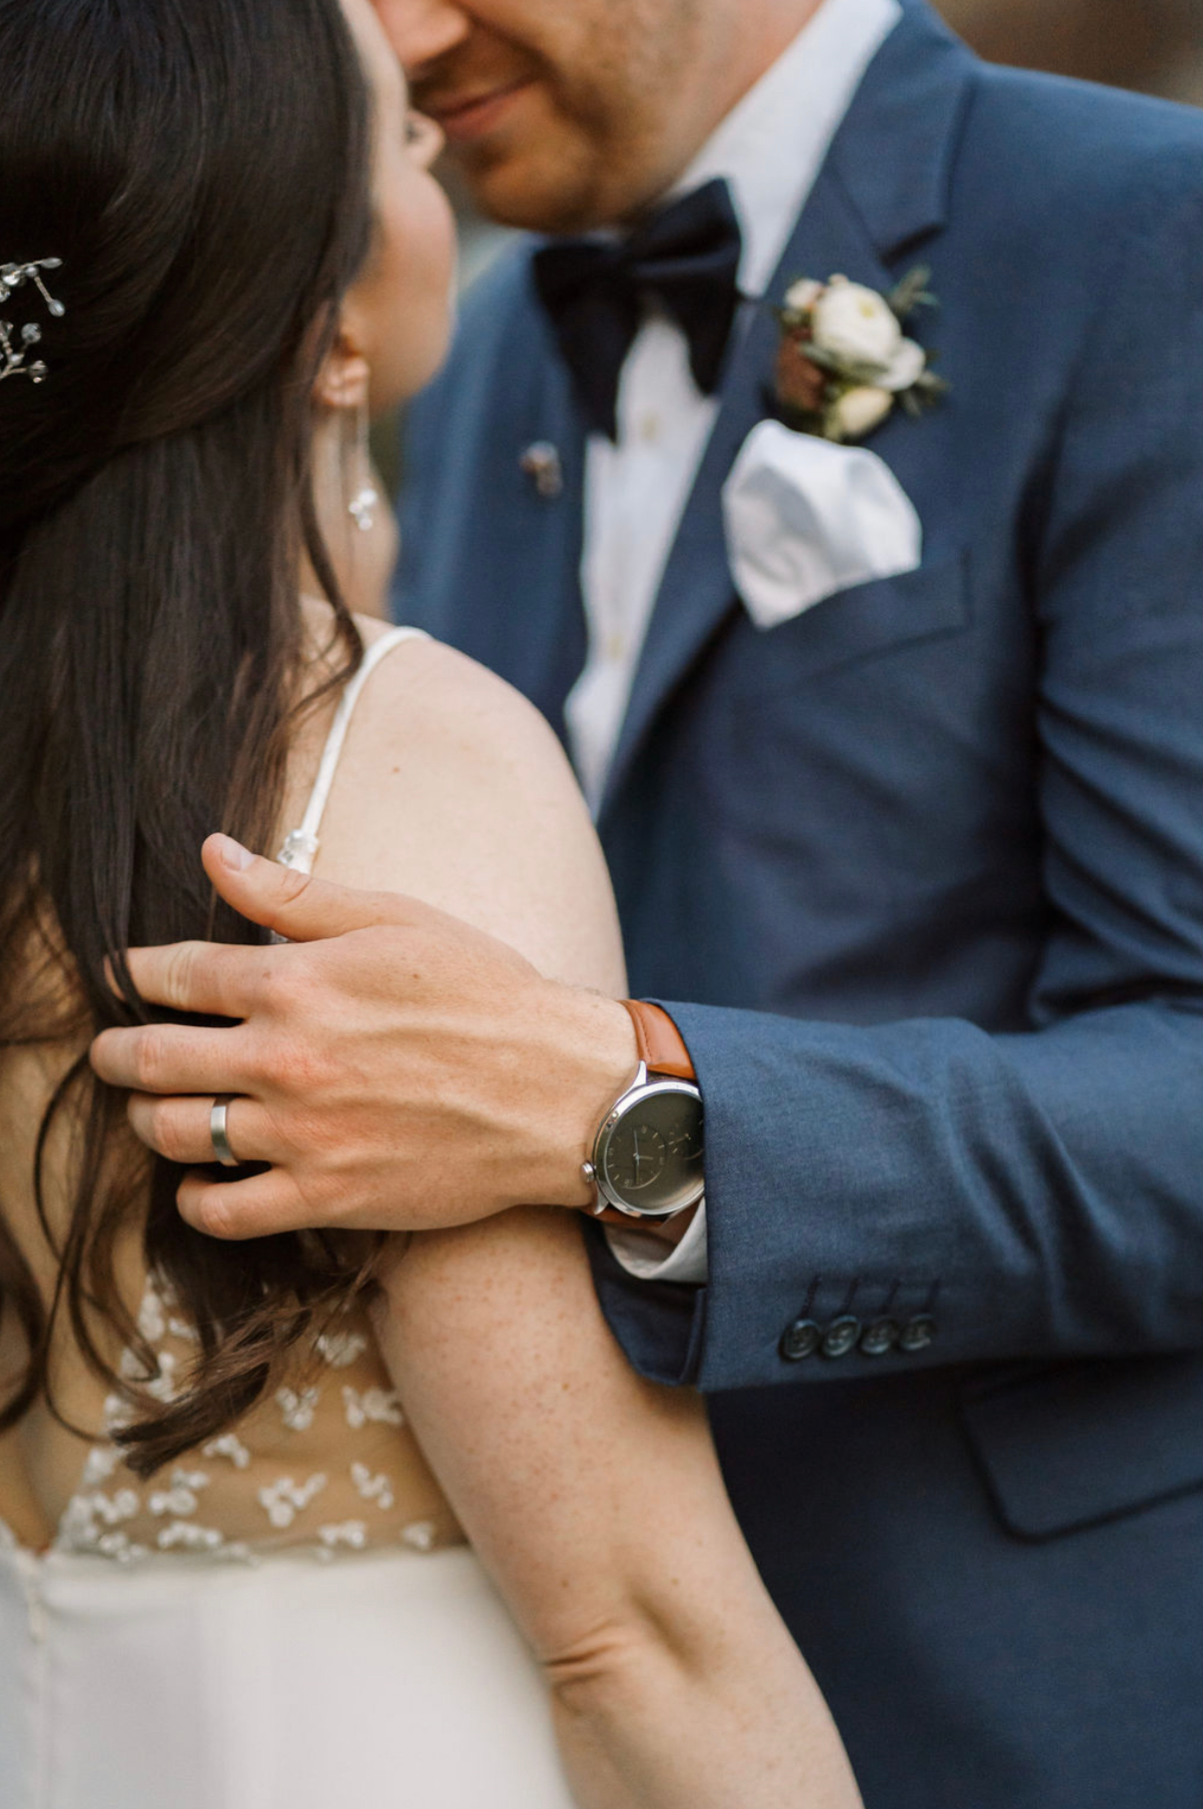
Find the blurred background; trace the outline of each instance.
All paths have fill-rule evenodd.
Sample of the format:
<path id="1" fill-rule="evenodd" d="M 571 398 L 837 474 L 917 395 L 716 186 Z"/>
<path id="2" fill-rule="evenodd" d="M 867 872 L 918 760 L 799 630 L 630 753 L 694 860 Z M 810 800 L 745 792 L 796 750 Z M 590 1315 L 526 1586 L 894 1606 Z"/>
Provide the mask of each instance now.
<path id="1" fill-rule="evenodd" d="M 1203 0 L 936 0 L 937 9 L 976 50 L 990 60 L 1048 70 L 1162 95 L 1203 105 Z"/>

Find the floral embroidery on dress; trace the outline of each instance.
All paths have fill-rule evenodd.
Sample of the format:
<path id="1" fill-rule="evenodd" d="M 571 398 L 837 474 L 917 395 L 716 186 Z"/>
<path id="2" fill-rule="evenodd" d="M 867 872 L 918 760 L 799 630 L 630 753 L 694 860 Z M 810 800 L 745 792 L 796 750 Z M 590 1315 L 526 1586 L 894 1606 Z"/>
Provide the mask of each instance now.
<path id="1" fill-rule="evenodd" d="M 126 1487 L 110 1496 L 99 1490 L 81 1491 L 71 1499 L 60 1523 L 59 1542 L 66 1550 L 91 1551 L 128 1563 L 147 1555 L 147 1548 L 133 1541 L 121 1529 L 121 1523 L 134 1519 L 140 1511 L 141 1505 L 137 1491 Z"/>
<path id="2" fill-rule="evenodd" d="M 407 1525 L 401 1531 L 401 1541 L 424 1554 L 432 1551 L 435 1544 L 437 1529 L 433 1521 L 422 1521 Z"/>
<path id="3" fill-rule="evenodd" d="M 163 1300 L 148 1281 L 136 1321 L 139 1334 L 150 1343 L 157 1343 L 167 1335 L 167 1318 Z"/>
<path id="4" fill-rule="evenodd" d="M 152 1492 L 148 1501 L 149 1512 L 158 1517 L 170 1514 L 178 1518 L 196 1513 L 199 1507 L 199 1492 L 208 1486 L 210 1480 L 207 1474 L 201 1471 L 187 1471 L 177 1468 L 172 1475 L 171 1484 L 168 1489 Z"/>
<path id="5" fill-rule="evenodd" d="M 103 1409 L 104 1430 L 111 1436 L 124 1429 L 133 1422 L 135 1416 L 132 1406 L 121 1395 L 111 1394 L 105 1398 Z"/>
<path id="6" fill-rule="evenodd" d="M 320 1473 L 310 1477 L 303 1485 L 297 1485 L 292 1477 L 283 1477 L 273 1484 L 261 1488 L 258 1493 L 258 1499 L 267 1512 L 272 1526 L 283 1529 L 291 1526 L 298 1512 L 303 1511 L 328 1483 L 326 1475 Z"/>
<path id="7" fill-rule="evenodd" d="M 283 1385 L 276 1391 L 275 1400 L 280 1407 L 285 1426 L 291 1430 L 299 1432 L 307 1431 L 312 1427 L 316 1408 L 321 1398 L 321 1391 L 315 1387 L 306 1387 L 298 1391 Z"/>
<path id="8" fill-rule="evenodd" d="M 113 1531 L 99 1537 L 95 1549 L 99 1554 L 125 1564 L 133 1564 L 149 1556 L 149 1552 L 146 1547 L 130 1539 L 124 1532 Z"/>
<path id="9" fill-rule="evenodd" d="M 362 1429 L 369 1421 L 400 1428 L 405 1423 L 399 1400 L 395 1391 L 372 1386 L 362 1392 L 345 1384 L 342 1389 L 346 1421 L 354 1429 Z"/>
<path id="10" fill-rule="evenodd" d="M 111 1445 L 103 1446 L 97 1445 L 92 1448 L 87 1458 L 80 1487 L 85 1491 L 99 1488 L 101 1484 L 109 1480 L 118 1466 L 120 1459 L 117 1448 Z"/>
<path id="11" fill-rule="evenodd" d="M 141 1504 L 137 1492 L 130 1488 L 123 1488 L 111 1497 L 99 1490 L 77 1495 L 73 1500 L 72 1507 L 81 1523 L 86 1521 L 94 1525 L 102 1524 L 111 1528 L 135 1517 L 140 1510 Z"/>
<path id="12" fill-rule="evenodd" d="M 136 1383 L 141 1390 L 155 1400 L 166 1403 L 175 1399 L 178 1392 L 176 1381 L 178 1361 L 174 1354 L 169 1351 L 156 1352 L 157 1372 L 147 1377 L 144 1364 L 136 1352 L 127 1350 L 122 1356 L 119 1372 L 123 1379 Z"/>
<path id="13" fill-rule="evenodd" d="M 331 1368 L 339 1369 L 347 1367 L 356 1361 L 368 1348 L 368 1340 L 363 1334 L 355 1332 L 327 1332 L 316 1338 L 315 1347 L 318 1354 Z"/>
<path id="14" fill-rule="evenodd" d="M 368 1532 L 364 1521 L 352 1520 L 338 1524 L 325 1525 L 318 1529 L 318 1536 L 323 1548 L 322 1556 L 328 1556 L 339 1546 L 361 1551 L 367 1546 Z"/>
<path id="15" fill-rule="evenodd" d="M 382 1511 L 389 1511 L 395 1505 L 395 1497 L 390 1479 L 384 1474 L 373 1475 L 367 1466 L 359 1462 L 351 1464 L 350 1474 L 360 1496 L 367 1501 L 375 1501 Z"/>
<path id="16" fill-rule="evenodd" d="M 247 1447 L 235 1433 L 227 1432 L 210 1441 L 203 1447 L 202 1455 L 209 1457 L 223 1457 L 229 1460 L 237 1470 L 246 1470 L 251 1462 L 251 1454 Z"/>
<path id="17" fill-rule="evenodd" d="M 224 1545 L 223 1535 L 216 1529 L 208 1528 L 188 1521 L 176 1520 L 158 1533 L 157 1542 L 160 1549 L 166 1551 L 181 1547 L 190 1550 L 216 1551 Z"/>

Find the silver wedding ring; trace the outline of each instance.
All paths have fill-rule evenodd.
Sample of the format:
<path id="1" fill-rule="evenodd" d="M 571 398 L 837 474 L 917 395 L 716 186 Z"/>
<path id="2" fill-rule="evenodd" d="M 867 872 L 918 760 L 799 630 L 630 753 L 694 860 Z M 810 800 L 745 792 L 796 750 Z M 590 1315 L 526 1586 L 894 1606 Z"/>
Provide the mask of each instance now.
<path id="1" fill-rule="evenodd" d="M 214 1100 L 210 1114 L 210 1135 L 215 1161 L 223 1166 L 230 1167 L 242 1166 L 231 1148 L 228 1135 L 228 1111 L 232 1096 L 220 1096 Z"/>

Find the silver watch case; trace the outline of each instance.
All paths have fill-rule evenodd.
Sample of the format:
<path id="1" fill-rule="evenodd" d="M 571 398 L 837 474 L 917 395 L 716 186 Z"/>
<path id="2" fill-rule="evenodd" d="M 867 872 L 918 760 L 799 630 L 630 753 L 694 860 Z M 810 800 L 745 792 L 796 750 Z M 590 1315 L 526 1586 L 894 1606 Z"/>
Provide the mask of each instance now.
<path id="1" fill-rule="evenodd" d="M 700 1176 L 692 1190 L 669 1205 L 655 1208 L 640 1207 L 617 1193 L 606 1177 L 606 1154 L 609 1142 L 618 1126 L 631 1112 L 650 1099 L 668 1095 L 683 1096 L 701 1103 L 701 1091 L 689 1081 L 662 1075 L 650 1076 L 646 1063 L 641 1063 L 633 1083 L 620 1097 L 600 1127 L 595 1138 L 591 1160 L 584 1163 L 582 1172 L 587 1183 L 596 1187 L 598 1197 L 593 1210 L 596 1215 L 611 1207 L 634 1220 L 666 1221 L 693 1207 L 703 1198 L 705 1189 L 704 1179 Z"/>

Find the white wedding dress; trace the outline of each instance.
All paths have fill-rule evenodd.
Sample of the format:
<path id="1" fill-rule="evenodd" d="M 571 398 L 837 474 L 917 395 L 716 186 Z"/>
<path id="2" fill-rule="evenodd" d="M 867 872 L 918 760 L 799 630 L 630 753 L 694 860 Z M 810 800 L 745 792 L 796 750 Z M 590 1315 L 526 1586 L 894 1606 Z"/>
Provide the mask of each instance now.
<path id="1" fill-rule="evenodd" d="M 78 1442 L 80 1478 L 48 1553 L 30 1553 L 0 1526 L 0 1809 L 476 1809 L 572 1809 L 554 1748 L 547 1695 L 539 1672 L 456 1524 L 408 1429 L 365 1318 L 353 1313 L 316 1341 L 293 1375 L 245 1421 L 145 1484 L 128 1470 L 111 1438 L 126 1407 L 81 1377 L 68 1407 L 102 1429 L 90 1452 Z M 341 703 L 304 824 L 286 843 L 286 859 L 308 868 L 350 713 L 367 672 L 413 631 L 399 630 L 377 639 Z M 168 1394 L 196 1336 L 161 1283 L 147 1278 L 138 1327 L 158 1359 L 152 1389 Z"/>

